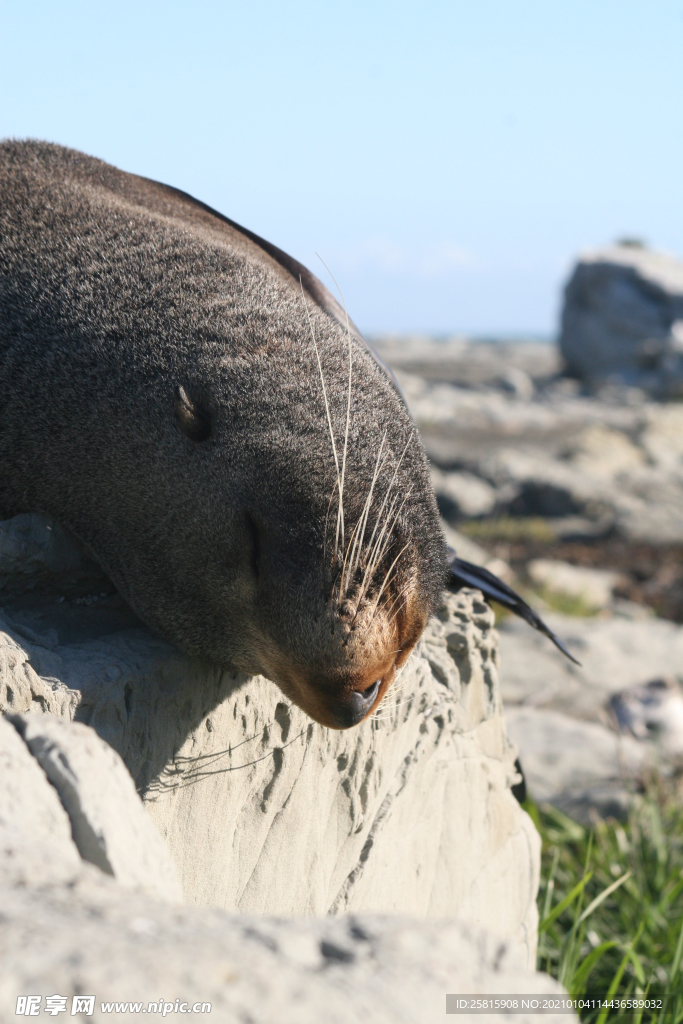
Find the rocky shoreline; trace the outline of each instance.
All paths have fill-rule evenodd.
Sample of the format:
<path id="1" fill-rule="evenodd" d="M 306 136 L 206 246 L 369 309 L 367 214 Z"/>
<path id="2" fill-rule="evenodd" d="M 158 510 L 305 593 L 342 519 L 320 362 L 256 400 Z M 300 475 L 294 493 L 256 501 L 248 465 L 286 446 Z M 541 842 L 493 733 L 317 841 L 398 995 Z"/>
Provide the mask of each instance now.
<path id="1" fill-rule="evenodd" d="M 559 347 L 547 342 L 384 337 L 376 340 L 377 349 L 394 372 L 419 427 L 433 468 L 433 479 L 448 538 L 464 558 L 484 564 L 520 588 L 583 663 L 581 669 L 571 665 L 524 624 L 498 615 L 501 643 L 501 686 L 509 732 L 519 749 L 531 796 L 587 821 L 593 808 L 602 814 L 624 814 L 628 797 L 651 769 L 677 773 L 683 750 L 683 566 L 683 403 L 657 400 L 643 388 L 615 382 L 595 386 L 566 375 Z"/>

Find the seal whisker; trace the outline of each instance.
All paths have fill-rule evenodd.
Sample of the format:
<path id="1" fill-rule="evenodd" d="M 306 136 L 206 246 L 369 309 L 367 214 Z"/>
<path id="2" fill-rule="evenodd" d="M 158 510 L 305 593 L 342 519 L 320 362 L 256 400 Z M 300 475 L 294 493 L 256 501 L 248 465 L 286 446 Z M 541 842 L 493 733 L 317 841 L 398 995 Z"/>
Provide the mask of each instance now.
<path id="1" fill-rule="evenodd" d="M 413 694 L 404 700 L 387 702 L 383 701 L 378 709 L 384 711 L 411 703 L 414 698 Z M 376 712 L 372 717 L 380 717 Z"/>
<path id="2" fill-rule="evenodd" d="M 390 606 L 386 610 L 386 614 L 389 615 L 396 606 L 401 599 L 405 596 L 405 587 L 400 587 L 395 597 Z"/>
<path id="3" fill-rule="evenodd" d="M 381 519 L 385 506 L 399 470 L 412 437 L 409 437 L 402 454 L 398 462 L 391 480 L 387 488 L 384 499 L 378 513 L 374 529 L 368 546 L 371 547 L 373 542 L 374 536 Z"/>
<path id="4" fill-rule="evenodd" d="M 378 607 L 380 598 L 390 579 L 391 573 L 401 557 L 411 544 L 407 543 L 401 549 L 389 568 L 387 572 L 374 604 L 370 622 L 373 619 Z"/>
<path id="5" fill-rule="evenodd" d="M 317 360 L 323 393 L 325 407 L 332 445 L 337 477 L 337 485 L 339 492 L 339 505 L 342 522 L 342 536 L 343 533 L 342 482 L 340 478 L 340 471 L 337 451 L 332 424 L 324 378 L 319 352 L 311 319 L 306 299 L 300 274 L 299 281 L 302 298 L 309 326 Z M 335 545 L 335 558 L 337 553 L 336 543 Z M 339 528 L 339 518 L 338 520 L 338 530 Z"/>
<path id="6" fill-rule="evenodd" d="M 376 557 L 378 551 L 382 548 L 383 542 L 388 531 L 390 532 L 393 525 L 393 516 L 394 510 L 401 496 L 397 494 L 394 497 L 388 511 L 387 518 L 383 526 L 378 535 L 374 546 L 369 546 L 368 564 L 366 568 L 363 580 L 363 590 L 365 590 L 366 585 L 371 579 L 381 559 Z"/>
<path id="7" fill-rule="evenodd" d="M 373 476 L 368 497 L 362 509 L 353 534 L 353 543 L 350 542 L 349 571 L 347 582 L 347 587 L 355 572 L 354 559 L 357 565 L 356 555 L 360 550 L 364 533 L 364 521 L 366 520 L 368 509 L 368 501 L 371 500 L 372 492 L 378 469 L 378 462 L 381 449 L 380 449 Z"/>
<path id="8" fill-rule="evenodd" d="M 370 579 L 384 558 L 391 544 L 393 530 L 406 502 L 410 496 L 411 490 L 405 496 L 400 506 L 391 520 L 387 520 L 385 526 L 386 534 L 381 549 L 374 559 L 371 569 Z M 378 600 L 384 587 L 384 583 L 378 596 Z"/>
<path id="9" fill-rule="evenodd" d="M 378 563 L 374 561 L 374 556 L 376 549 L 373 550 L 372 546 L 385 506 L 406 452 L 412 439 L 411 435 L 406 443 L 391 480 L 387 488 L 384 499 L 378 513 L 373 531 L 367 548 L 371 552 L 361 586 L 361 600 L 365 593 L 367 585 L 373 574 Z M 395 501 L 387 514 L 387 521 L 391 517 Z"/>
<path id="10" fill-rule="evenodd" d="M 351 536 L 345 559 L 340 586 L 339 600 L 340 602 L 348 589 L 349 585 L 355 574 L 359 560 L 374 487 L 379 470 L 379 462 L 386 437 L 385 432 L 378 454 L 369 493 Z M 348 560 L 349 570 L 344 583 L 344 576 Z M 361 598 L 359 597 L 356 612 Z"/>
<path id="11" fill-rule="evenodd" d="M 400 495 L 396 494 L 392 500 L 386 520 L 369 555 L 367 565 L 362 584 L 359 603 L 366 594 L 377 568 L 381 563 L 391 543 L 393 529 L 405 503 L 406 497 L 394 516 L 394 510 Z"/>
<path id="12" fill-rule="evenodd" d="M 326 580 L 327 558 L 326 556 L 327 546 L 328 526 L 330 510 L 334 496 L 336 485 L 334 485 L 330 494 L 326 513 L 323 537 L 323 558 L 321 567 L 322 571 L 323 586 L 326 586 Z M 335 550 L 334 564 L 332 568 L 336 567 L 337 555 Z M 332 574 L 333 585 L 332 586 L 332 592 L 334 589 L 334 575 Z"/>
<path id="13" fill-rule="evenodd" d="M 412 703 L 414 698 L 412 695 L 405 700 L 388 703 L 382 703 L 378 709 L 378 711 L 371 716 L 374 721 L 388 720 L 393 717 L 392 713 L 394 709 Z"/>
<path id="14" fill-rule="evenodd" d="M 366 569 L 366 577 L 369 584 L 377 568 L 381 562 L 391 542 L 391 534 L 397 518 L 401 511 L 402 506 L 397 511 L 394 516 L 394 510 L 398 501 L 400 496 L 396 495 L 390 507 L 388 517 L 377 538 L 375 546 L 370 553 L 368 565 Z"/>
<path id="15" fill-rule="evenodd" d="M 405 595 L 404 591 L 399 591 L 399 594 L 386 613 L 388 617 L 387 626 L 392 624 L 405 606 Z M 397 608 L 396 606 L 400 600 L 401 602 Z M 396 608 L 395 612 L 391 614 L 394 608 Z"/>
<path id="16" fill-rule="evenodd" d="M 344 585 L 344 578 L 349 557 L 351 553 L 354 540 L 360 524 L 360 518 L 355 525 L 348 543 L 340 578 L 338 601 L 339 606 L 348 586 L 348 581 Z"/>
<path id="17" fill-rule="evenodd" d="M 349 361 L 349 377 L 345 436 L 342 463 L 340 495 L 337 524 L 337 534 L 335 542 L 335 558 L 338 551 L 340 528 L 341 522 L 341 546 L 344 547 L 344 531 L 343 494 L 348 444 L 352 386 L 352 351 L 350 327 L 348 313 L 343 294 L 334 276 L 320 255 L 316 253 L 317 257 L 321 262 L 334 282 L 340 297 L 345 314 Z"/>
<path id="18" fill-rule="evenodd" d="M 386 433 L 385 431 L 378 453 L 375 468 L 366 500 L 364 508 L 361 514 L 362 524 L 362 528 L 360 533 L 357 538 L 357 543 L 354 560 L 352 556 L 352 564 L 349 575 L 350 580 L 354 578 L 357 569 L 365 535 L 374 489 L 380 468 L 380 461 L 386 438 Z"/>

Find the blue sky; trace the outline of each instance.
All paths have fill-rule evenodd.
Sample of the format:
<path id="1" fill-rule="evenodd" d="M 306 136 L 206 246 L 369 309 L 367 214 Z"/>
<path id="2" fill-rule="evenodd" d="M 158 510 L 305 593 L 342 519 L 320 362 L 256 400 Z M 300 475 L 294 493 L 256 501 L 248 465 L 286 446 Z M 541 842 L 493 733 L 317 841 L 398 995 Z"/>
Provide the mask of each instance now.
<path id="1" fill-rule="evenodd" d="M 187 2 L 0 1 L 0 136 L 42 137 L 87 151 L 123 168 L 179 186 L 261 234 L 325 276 L 315 254 L 320 253 L 339 281 L 352 316 L 363 330 L 494 333 L 555 332 L 562 285 L 577 251 L 628 234 L 683 255 L 683 0 L 404 0 Z"/>

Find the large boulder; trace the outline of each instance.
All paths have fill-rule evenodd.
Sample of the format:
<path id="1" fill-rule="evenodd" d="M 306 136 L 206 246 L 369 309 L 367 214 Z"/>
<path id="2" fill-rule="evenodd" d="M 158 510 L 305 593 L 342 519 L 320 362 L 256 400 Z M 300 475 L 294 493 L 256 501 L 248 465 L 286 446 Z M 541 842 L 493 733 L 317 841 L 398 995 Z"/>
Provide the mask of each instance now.
<path id="1" fill-rule="evenodd" d="M 642 387 L 664 396 L 679 396 L 683 390 L 683 262 L 669 255 L 652 251 L 637 245 L 618 245 L 609 248 L 588 252 L 581 256 L 566 287 L 560 341 L 560 348 L 569 370 L 593 385 L 612 382 Z"/>
<path id="2" fill-rule="evenodd" d="M 483 993 L 521 999 L 522 993 L 563 997 L 558 984 L 526 967 L 526 951 L 515 942 L 486 935 L 479 929 L 463 923 L 355 916 L 318 920 L 233 916 L 213 909 L 179 906 L 168 901 L 169 860 L 119 759 L 89 727 L 44 715 L 26 715 L 0 720 L 0 897 L 2 936 L 0 943 L 0 1023 L 5 1024 L 20 1015 L 78 1014 L 79 1019 L 141 1019 L 145 1013 L 207 1012 L 224 1022 L 311 1022 L 324 1020 L 345 1024 L 364 1019 L 395 1024 L 435 1021 L 443 1015 L 446 993 Z M 93 834 L 103 839 L 93 857 Z M 531 1019 L 522 1012 L 515 1019 Z"/>
<path id="3" fill-rule="evenodd" d="M 531 963 L 536 939 L 539 837 L 511 794 L 515 752 L 507 741 L 498 686 L 497 645 L 492 612 L 475 591 L 447 598 L 381 710 L 371 720 L 348 732 L 333 732 L 311 722 L 266 678 L 250 678 L 187 658 L 134 621 L 115 596 L 99 586 L 87 597 L 36 587 L 6 602 L 0 625 L 0 709 L 17 715 L 36 711 L 90 725 L 125 761 L 150 817 L 166 840 L 186 901 L 247 913 L 306 915 L 367 911 L 425 915 L 434 918 L 460 917 L 518 944 Z"/>
<path id="4" fill-rule="evenodd" d="M 589 824 L 594 809 L 602 815 L 627 816 L 630 795 L 654 767 L 664 773 L 679 770 L 683 762 L 683 691 L 678 684 L 683 663 L 683 626 L 653 617 L 631 618 L 643 610 L 626 602 L 621 610 L 617 604 L 613 617 L 578 617 L 544 613 L 547 623 L 567 642 L 570 650 L 581 660 L 581 668 L 556 655 L 543 637 L 517 620 L 508 619 L 501 627 L 500 642 L 502 657 L 501 685 L 509 734 L 518 747 L 529 794 L 535 801 L 546 801 Z"/>

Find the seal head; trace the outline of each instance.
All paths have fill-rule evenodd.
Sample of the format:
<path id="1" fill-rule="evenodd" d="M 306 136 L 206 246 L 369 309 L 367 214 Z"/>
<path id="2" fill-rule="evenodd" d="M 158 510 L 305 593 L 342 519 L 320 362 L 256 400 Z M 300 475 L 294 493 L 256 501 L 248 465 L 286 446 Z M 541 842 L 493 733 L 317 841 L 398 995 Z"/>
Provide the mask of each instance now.
<path id="1" fill-rule="evenodd" d="M 446 554 L 425 456 L 415 427 L 392 382 L 322 284 L 294 260 L 181 192 L 125 173 L 77 152 L 39 142 L 0 145 L 0 510 L 5 518 L 29 510 L 53 515 L 88 546 L 126 600 L 148 625 L 190 654 L 273 679 L 290 699 L 323 725 L 347 729 L 373 712 L 417 641 L 445 584 Z"/>

